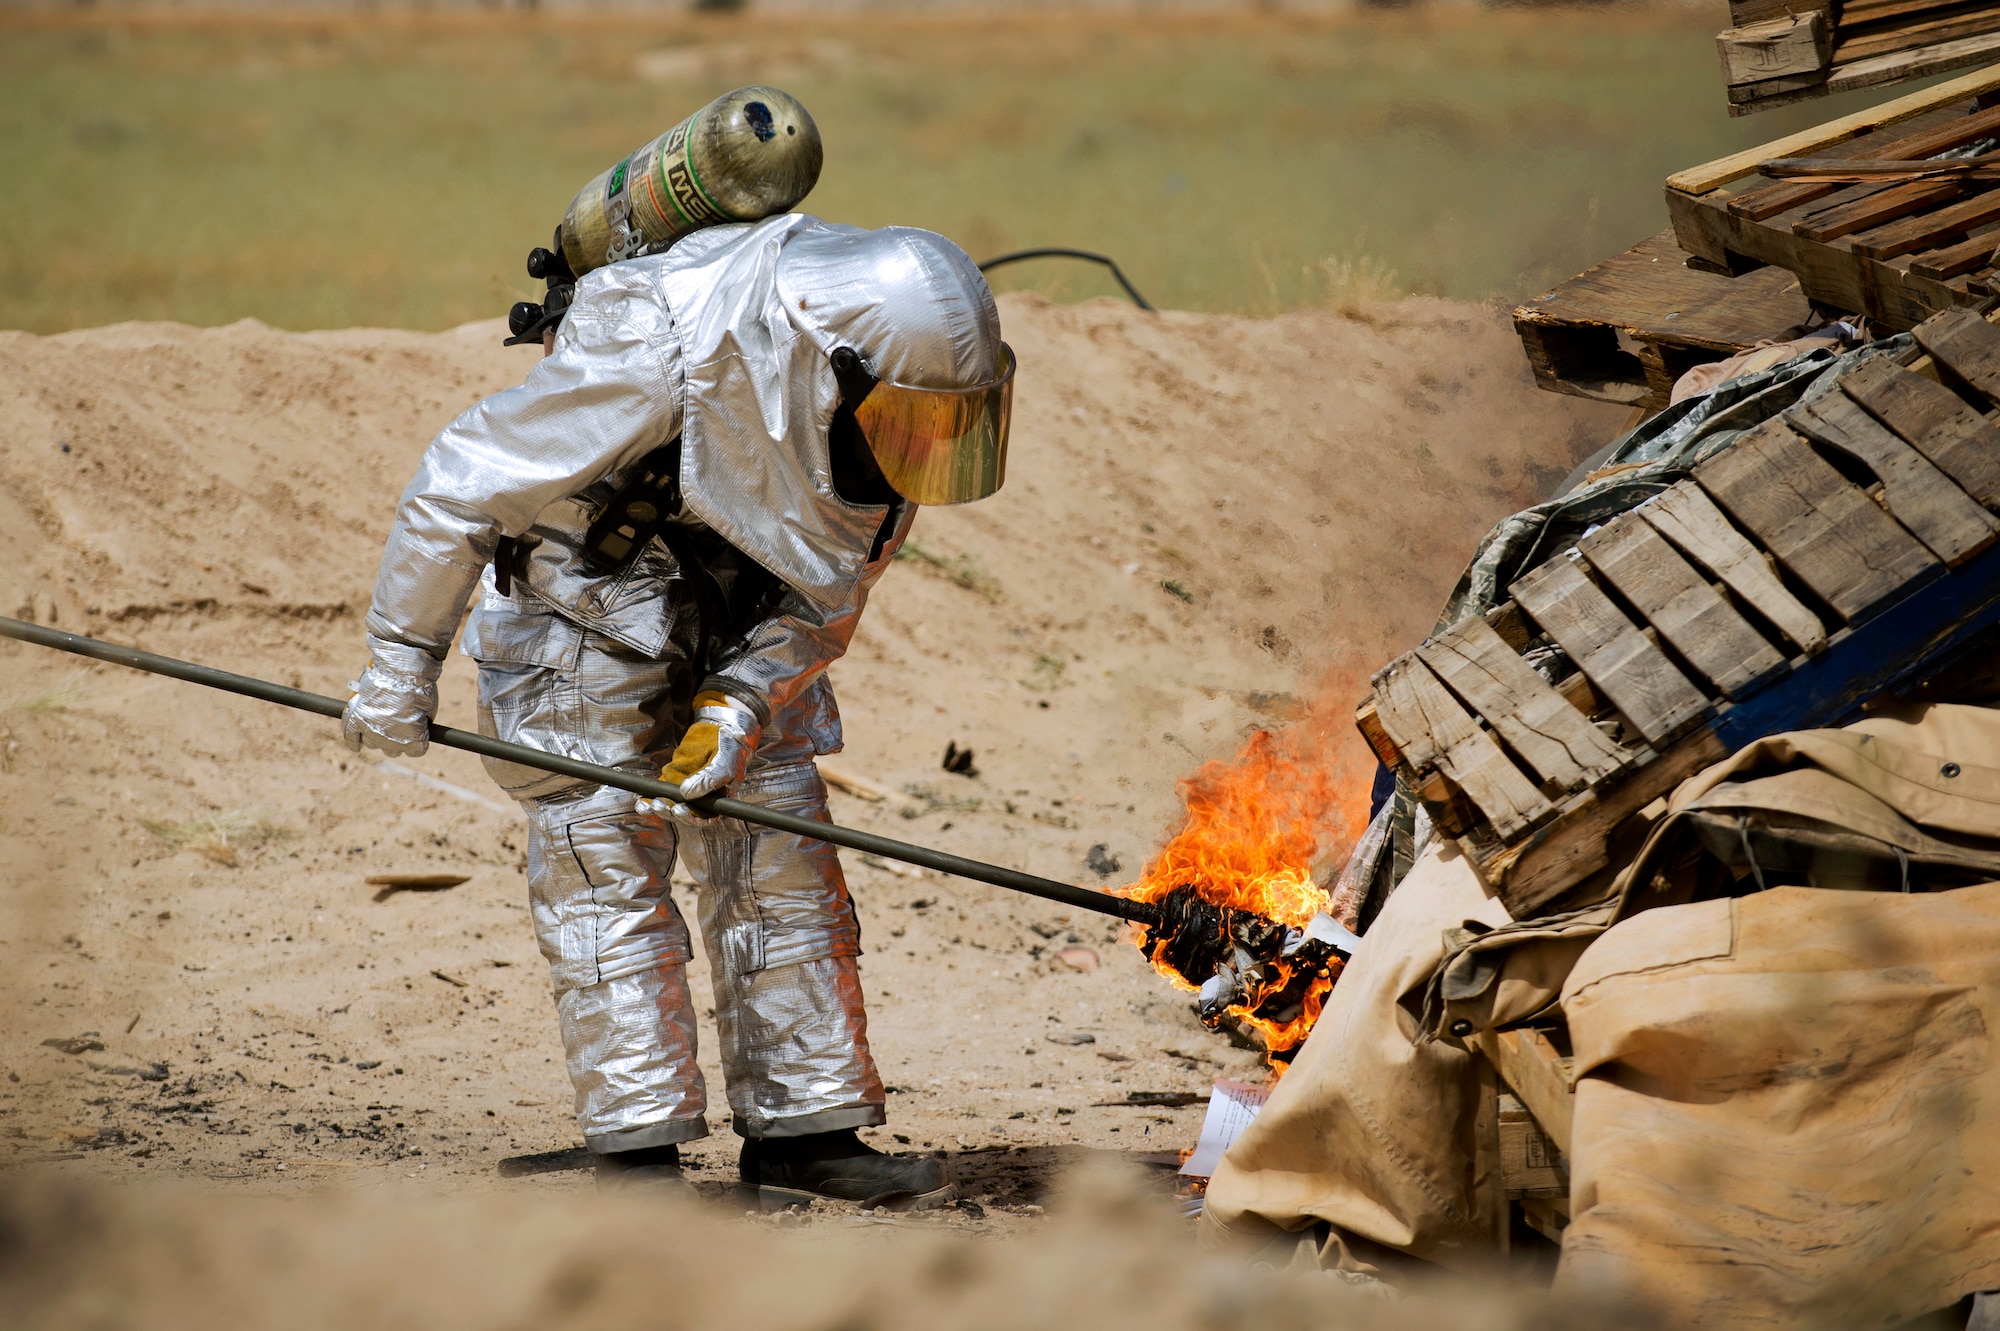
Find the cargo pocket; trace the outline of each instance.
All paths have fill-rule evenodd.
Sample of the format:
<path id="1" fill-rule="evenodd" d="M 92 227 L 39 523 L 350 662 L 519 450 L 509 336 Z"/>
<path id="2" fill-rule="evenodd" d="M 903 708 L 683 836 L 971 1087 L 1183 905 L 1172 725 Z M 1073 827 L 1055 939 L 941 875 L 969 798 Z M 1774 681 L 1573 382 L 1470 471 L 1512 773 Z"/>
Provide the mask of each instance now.
<path id="1" fill-rule="evenodd" d="M 751 827 L 728 819 L 688 829 L 684 845 L 690 871 L 700 885 L 699 897 L 702 933 L 719 976 L 742 977 L 764 969 L 763 930 L 751 881 Z"/>
<path id="2" fill-rule="evenodd" d="M 572 847 L 568 827 L 536 824 L 530 845 L 529 884 L 530 906 L 539 948 L 549 968 L 556 997 L 598 982 L 596 911 L 589 882 Z"/>
<path id="3" fill-rule="evenodd" d="M 495 610 L 483 606 L 470 618 L 463 644 L 478 663 L 478 717 L 481 734 L 548 752 L 562 753 L 564 690 L 568 688 L 584 639 L 583 630 L 546 609 L 524 609 L 508 603 Z M 485 756 L 482 764 L 499 787 L 516 798 L 530 798 L 572 783 L 571 779 Z"/>
<path id="4" fill-rule="evenodd" d="M 665 821 L 629 812 L 570 823 L 565 830 L 568 846 L 583 889 L 580 901 L 589 926 L 577 925 L 574 934 L 579 947 L 589 945 L 594 981 L 617 979 L 672 961 L 685 962 L 691 954 L 686 930 L 668 889 L 675 855 L 675 832 Z"/>
<path id="5" fill-rule="evenodd" d="M 769 829 L 748 829 L 748 875 L 759 925 L 761 957 L 765 968 L 811 961 L 859 954 L 859 930 L 836 849 L 828 842 Z M 749 799 L 772 810 L 823 820 L 827 817 L 825 786 L 816 768 L 809 762 L 759 775 Z"/>

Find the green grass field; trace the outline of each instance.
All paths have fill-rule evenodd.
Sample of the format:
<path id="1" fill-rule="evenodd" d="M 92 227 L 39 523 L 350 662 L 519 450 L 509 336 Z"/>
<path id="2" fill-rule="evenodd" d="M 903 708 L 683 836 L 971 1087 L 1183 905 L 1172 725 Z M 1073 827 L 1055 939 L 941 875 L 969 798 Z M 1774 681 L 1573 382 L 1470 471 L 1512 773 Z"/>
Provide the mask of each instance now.
<path id="1" fill-rule="evenodd" d="M 1852 109 L 1842 98 L 1733 122 L 1724 114 L 1712 38 L 1718 12 L 1514 12 L 1319 20 L 766 20 L 750 15 L 670 23 L 519 19 L 23 24 L 0 26 L 0 326 L 48 331 L 136 318 L 216 324 L 248 315 L 291 328 L 368 324 L 436 328 L 495 314 L 536 289 L 520 268 L 584 180 L 718 93 L 744 82 L 777 82 L 805 100 L 827 139 L 826 173 L 805 208 L 837 221 L 928 225 L 982 257 L 1035 244 L 1109 251 L 1158 305 L 1260 314 L 1383 291 L 1508 298 L 1529 294 L 1664 226 L 1659 182 L 1670 172 Z M 1115 291 L 1099 269 L 1044 261 L 1011 269 L 995 283 L 1071 299 Z"/>

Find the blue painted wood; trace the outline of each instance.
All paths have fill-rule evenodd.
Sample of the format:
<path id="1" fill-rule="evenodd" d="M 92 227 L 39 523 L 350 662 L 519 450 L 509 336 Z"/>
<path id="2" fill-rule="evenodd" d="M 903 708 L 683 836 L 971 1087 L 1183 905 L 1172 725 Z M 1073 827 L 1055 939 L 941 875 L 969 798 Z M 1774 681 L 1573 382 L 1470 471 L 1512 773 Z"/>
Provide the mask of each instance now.
<path id="1" fill-rule="evenodd" d="M 1712 729 L 1730 751 L 1768 735 L 1794 730 L 1828 727 L 1848 722 L 1866 700 L 1941 666 L 1950 655 L 1980 633 L 2000 623 L 2000 545 L 1948 575 L 1929 581 L 1862 623 L 1833 635 L 1823 654 L 1795 661 L 1792 672 L 1753 697 L 1720 708 Z"/>

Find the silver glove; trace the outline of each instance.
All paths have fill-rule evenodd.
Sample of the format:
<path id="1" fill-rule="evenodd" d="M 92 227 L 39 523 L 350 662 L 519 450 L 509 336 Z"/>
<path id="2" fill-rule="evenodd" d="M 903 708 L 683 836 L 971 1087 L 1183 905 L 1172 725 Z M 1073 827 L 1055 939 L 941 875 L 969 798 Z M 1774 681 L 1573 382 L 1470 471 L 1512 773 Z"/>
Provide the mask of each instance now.
<path id="1" fill-rule="evenodd" d="M 371 636 L 366 639 L 371 661 L 358 680 L 348 684 L 354 693 L 342 717 L 344 741 L 351 750 L 359 753 L 364 747 L 399 756 L 421 756 L 428 748 L 429 727 L 439 705 L 436 685 L 443 663 L 424 650 Z"/>

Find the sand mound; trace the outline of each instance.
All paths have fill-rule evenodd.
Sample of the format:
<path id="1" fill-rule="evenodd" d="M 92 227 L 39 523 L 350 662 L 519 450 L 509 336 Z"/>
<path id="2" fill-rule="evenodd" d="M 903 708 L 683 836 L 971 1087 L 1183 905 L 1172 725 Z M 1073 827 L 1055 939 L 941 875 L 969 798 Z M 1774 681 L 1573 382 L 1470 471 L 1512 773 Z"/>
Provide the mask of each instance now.
<path id="1" fill-rule="evenodd" d="M 1426 629 L 1475 538 L 1493 519 L 1534 499 L 1617 425 L 1610 409 L 1533 392 L 1504 319 L 1470 306 L 1414 298 L 1358 319 L 1318 313 L 1261 321 L 1006 299 L 1002 317 L 1023 364 L 1010 482 L 991 502 L 923 515 L 909 559 L 885 580 L 850 658 L 836 667 L 851 749 L 833 764 L 892 793 L 880 803 L 837 796 L 840 819 L 1074 882 L 1131 878 L 1174 818 L 1174 778 L 1381 661 Z M 464 754 L 393 764 L 348 755 L 328 722 L 11 644 L 0 647 L 0 1009 L 0 1160 L 46 1160 L 83 1177 L 184 1177 L 264 1190 L 402 1178 L 535 1194 L 577 1186 L 575 1172 L 500 1182 L 496 1160 L 575 1141 L 546 989 L 523 909 L 519 820 Z M 361 617 L 394 498 L 430 435 L 460 408 L 523 375 L 534 353 L 501 348 L 495 323 L 429 335 L 360 330 L 292 335 L 247 322 L 215 330 L 135 324 L 51 337 L 0 334 L 0 610 L 337 695 L 360 662 Z M 1095 1107 L 1136 1090 L 1203 1090 L 1216 1072 L 1252 1073 L 1255 1057 L 1202 1030 L 1106 922 L 969 884 L 849 859 L 865 931 L 874 1046 L 895 1092 L 885 1148 L 944 1151 L 990 1212 L 938 1224 L 1014 1224 L 1058 1162 L 1085 1146 L 1140 1152 L 1190 1145 L 1200 1111 Z M 374 897 L 368 873 L 455 868 L 471 880 L 450 892 Z M 443 720 L 471 723 L 470 669 L 455 659 L 445 678 Z M 693 1149 L 704 1179 L 720 1180 L 734 1155 L 726 1134 Z M 938 770 L 947 741 L 975 750 L 977 779 Z M 1080 972 L 1050 957 L 1067 944 L 1096 948 L 1103 964 Z M 1097 875 L 1083 861 L 1098 844 L 1122 868 Z"/>

